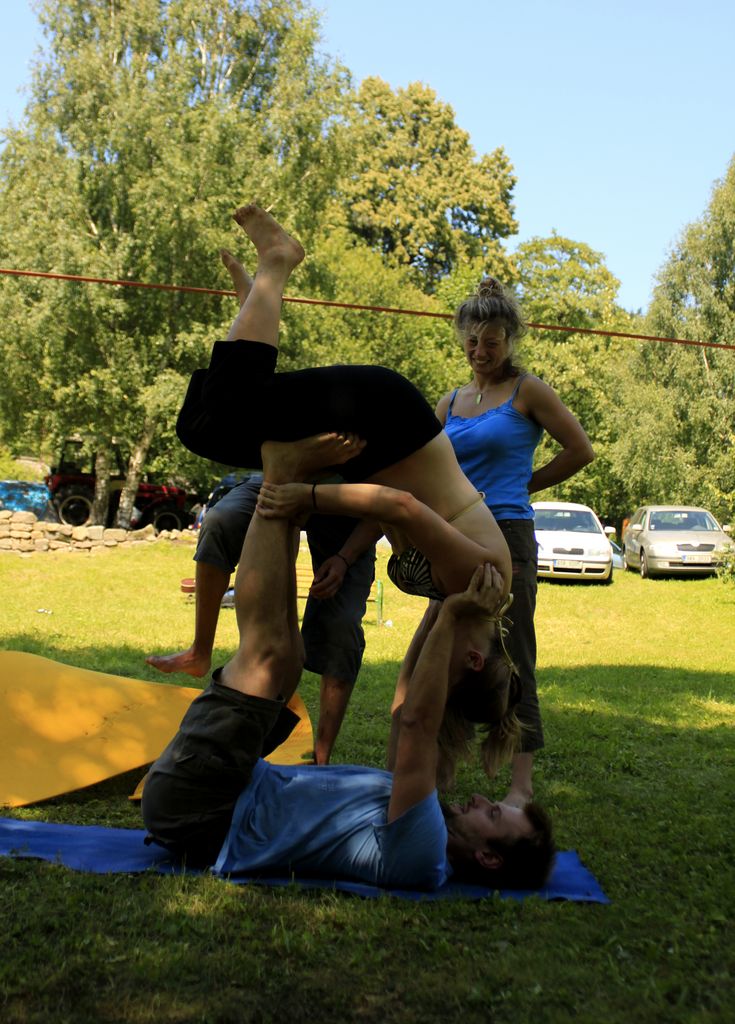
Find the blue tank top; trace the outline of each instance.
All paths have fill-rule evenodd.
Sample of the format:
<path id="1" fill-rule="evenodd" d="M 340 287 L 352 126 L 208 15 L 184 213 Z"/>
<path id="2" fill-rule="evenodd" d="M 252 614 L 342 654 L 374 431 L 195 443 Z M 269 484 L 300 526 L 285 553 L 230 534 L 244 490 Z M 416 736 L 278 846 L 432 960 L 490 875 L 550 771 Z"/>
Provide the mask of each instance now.
<path id="1" fill-rule="evenodd" d="M 451 396 L 445 427 L 462 470 L 476 488 L 485 493 L 487 505 L 497 520 L 518 519 L 534 519 L 527 487 L 533 470 L 533 456 L 543 433 L 543 428 L 516 410 L 512 405 L 522 380 L 521 375 L 510 398 L 498 407 L 471 418 L 464 418 L 453 415 L 452 409 L 459 388 Z"/>

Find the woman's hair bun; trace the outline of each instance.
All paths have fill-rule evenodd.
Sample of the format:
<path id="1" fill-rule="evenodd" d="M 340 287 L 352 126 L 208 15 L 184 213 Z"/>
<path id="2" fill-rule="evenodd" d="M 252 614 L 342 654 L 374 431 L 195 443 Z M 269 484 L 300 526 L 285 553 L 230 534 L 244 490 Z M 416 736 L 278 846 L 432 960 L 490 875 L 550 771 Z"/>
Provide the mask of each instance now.
<path id="1" fill-rule="evenodd" d="M 480 297 L 495 295 L 501 296 L 505 294 L 505 290 L 502 284 L 496 279 L 490 276 L 486 276 L 479 283 L 477 294 Z"/>
<path id="2" fill-rule="evenodd" d="M 454 320 L 455 328 L 460 338 L 464 338 L 470 330 L 481 324 L 500 323 L 505 329 L 507 340 L 512 343 L 521 338 L 527 329 L 513 291 L 507 288 L 495 276 L 487 275 L 480 280 L 476 291 L 459 305 L 455 313 Z M 514 366 L 514 376 L 519 372 L 520 367 Z"/>

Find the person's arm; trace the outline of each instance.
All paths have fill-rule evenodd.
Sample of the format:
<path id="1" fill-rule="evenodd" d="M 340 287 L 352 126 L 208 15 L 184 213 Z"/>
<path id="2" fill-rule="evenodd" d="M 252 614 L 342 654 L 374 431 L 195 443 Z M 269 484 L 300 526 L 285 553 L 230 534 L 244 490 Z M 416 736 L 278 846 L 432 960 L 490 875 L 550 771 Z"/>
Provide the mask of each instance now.
<path id="1" fill-rule="evenodd" d="M 430 561 L 433 581 L 442 593 L 449 594 L 463 592 L 475 566 L 489 561 L 499 569 L 505 582 L 506 593 L 510 590 L 511 570 L 509 551 L 502 534 L 497 530 L 497 541 L 482 545 L 466 536 L 410 493 L 382 485 L 364 484 L 275 484 L 263 483 L 258 500 L 258 513 L 266 517 L 291 517 L 308 508 L 329 514 L 341 514 L 376 520 L 392 525 Z"/>
<path id="2" fill-rule="evenodd" d="M 395 523 L 408 514 L 401 506 L 402 499 L 412 499 L 410 494 L 387 486 L 363 483 L 320 484 L 302 483 L 276 484 L 265 482 L 261 487 L 258 499 L 257 512 L 267 518 L 291 518 L 304 511 L 351 516 L 356 518 Z"/>
<path id="3" fill-rule="evenodd" d="M 391 795 L 387 819 L 390 823 L 435 791 L 438 757 L 438 737 L 447 698 L 450 663 L 454 644 L 456 624 L 461 618 L 480 616 L 489 618 L 496 612 L 503 599 L 503 581 L 499 573 L 488 563 L 476 568 L 466 592 L 449 597 L 441 606 L 434 624 L 424 642 L 408 685 L 400 720 Z"/>
<path id="4" fill-rule="evenodd" d="M 347 571 L 362 554 L 378 541 L 383 534 L 381 525 L 366 519 L 359 522 L 337 553 L 324 561 L 316 571 L 309 595 L 321 600 L 330 598 L 339 591 Z"/>
<path id="5" fill-rule="evenodd" d="M 439 601 L 430 601 L 423 617 L 408 647 L 400 668 L 391 709 L 391 727 L 388 746 L 387 764 L 388 770 L 393 771 L 395 765 L 395 761 L 402 709 L 410 681 L 427 637 L 436 621 L 441 605 Z"/>
<path id="6" fill-rule="evenodd" d="M 545 465 L 533 472 L 528 485 L 530 495 L 569 478 L 594 459 L 594 451 L 587 435 L 578 420 L 564 404 L 554 390 L 538 378 L 530 376 L 523 381 L 520 398 L 525 412 L 545 429 L 548 434 L 561 445 L 561 451 Z"/>

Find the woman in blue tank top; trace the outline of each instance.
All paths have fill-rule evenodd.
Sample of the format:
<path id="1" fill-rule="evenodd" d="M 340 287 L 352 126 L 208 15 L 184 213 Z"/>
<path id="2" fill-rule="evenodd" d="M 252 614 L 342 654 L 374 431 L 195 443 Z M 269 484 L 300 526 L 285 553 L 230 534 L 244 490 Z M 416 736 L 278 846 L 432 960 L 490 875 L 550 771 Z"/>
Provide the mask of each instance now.
<path id="1" fill-rule="evenodd" d="M 533 753 L 544 745 L 535 675 L 536 651 L 535 620 L 537 554 L 530 495 L 569 478 L 594 458 L 594 451 L 582 426 L 550 386 L 522 370 L 515 360 L 514 344 L 527 330 L 514 297 L 494 278 L 484 278 L 477 292 L 458 307 L 454 323 L 472 372 L 471 381 L 442 397 L 435 410 L 453 445 L 462 470 L 479 491 L 484 492 L 486 502 L 506 538 L 513 562 L 512 591 L 514 599 L 510 614 L 513 623 L 507 645 L 520 675 L 522 694 L 516 712 L 523 725 L 521 751 L 513 757 L 511 787 L 505 801 L 521 807 L 532 798 Z M 534 454 L 544 430 L 561 445 L 561 450 L 545 465 L 533 470 Z"/>

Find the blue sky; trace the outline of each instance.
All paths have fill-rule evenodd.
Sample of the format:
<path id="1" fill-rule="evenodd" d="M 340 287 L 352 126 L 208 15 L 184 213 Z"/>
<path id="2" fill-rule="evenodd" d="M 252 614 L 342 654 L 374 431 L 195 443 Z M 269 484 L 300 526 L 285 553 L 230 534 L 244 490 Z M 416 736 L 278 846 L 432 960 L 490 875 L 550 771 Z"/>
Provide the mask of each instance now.
<path id="1" fill-rule="evenodd" d="M 700 0 L 696 5 L 675 0 L 620 0 L 605 4 L 579 0 L 518 0 L 504 4 L 491 0 L 385 0 L 315 0 L 323 15 L 323 49 L 348 66 L 357 80 L 376 74 L 395 88 L 421 80 L 454 108 L 457 123 L 468 131 L 478 154 L 504 146 L 518 177 L 514 200 L 520 231 L 508 244 L 554 231 L 602 251 L 609 267 L 621 283 L 620 300 L 628 309 L 646 308 L 655 274 L 684 226 L 704 213 L 714 181 L 722 176 L 735 151 L 735 4 L 730 0 Z M 29 78 L 29 63 L 42 38 L 28 0 L 0 0 L 3 28 L 0 46 L 0 125 L 20 118 L 25 100 L 16 92 Z"/>

